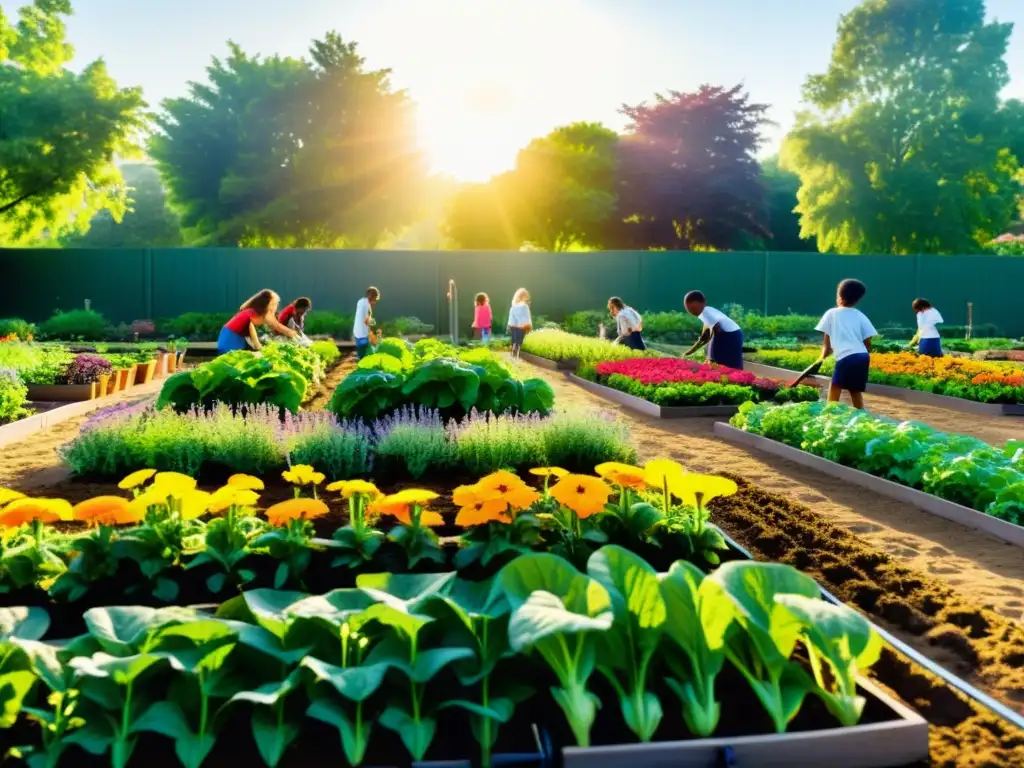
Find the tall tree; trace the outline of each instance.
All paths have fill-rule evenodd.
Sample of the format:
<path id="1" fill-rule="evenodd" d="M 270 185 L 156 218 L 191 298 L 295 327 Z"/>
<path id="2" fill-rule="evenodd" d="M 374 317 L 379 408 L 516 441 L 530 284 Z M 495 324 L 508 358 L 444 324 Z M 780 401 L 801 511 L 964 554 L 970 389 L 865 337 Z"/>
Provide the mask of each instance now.
<path id="1" fill-rule="evenodd" d="M 730 249 L 744 234 L 763 238 L 767 233 L 760 170 L 754 155 L 762 141 L 761 129 L 765 122 L 766 105 L 752 103 L 740 85 L 729 89 L 704 85 L 695 93 L 670 92 L 656 97 L 655 103 L 621 108 L 631 122 L 619 144 L 618 205 L 614 239 L 620 247 L 682 249 L 701 248 Z"/>
<path id="2" fill-rule="evenodd" d="M 998 94 L 1008 80 L 1004 58 L 1012 25 L 985 21 L 984 0 L 866 0 L 841 19 L 828 71 L 808 78 L 803 95 L 811 108 L 783 144 L 783 165 L 800 176 L 799 208 L 803 237 L 817 236 L 820 250 L 853 253 L 951 253 L 976 251 L 979 244 L 1002 232 L 1015 208 L 1017 160 L 1008 149 L 1000 116 Z"/>
<path id="3" fill-rule="evenodd" d="M 128 209 L 119 223 L 109 211 L 102 211 L 93 218 L 87 233 L 72 235 L 63 239 L 61 244 L 67 247 L 111 248 L 169 247 L 180 246 L 183 241 L 178 217 L 168 206 L 166 193 L 157 170 L 154 166 L 142 163 L 128 163 L 120 168 L 127 196 Z"/>
<path id="4" fill-rule="evenodd" d="M 226 61 L 216 59 L 208 70 L 209 84 L 190 83 L 190 97 L 165 101 L 160 133 L 151 142 L 151 154 L 157 160 L 191 241 L 202 244 L 308 247 L 340 245 L 372 246 L 386 233 L 412 221 L 425 177 L 425 165 L 416 148 L 412 107 L 404 92 L 391 90 L 388 70 L 368 71 L 354 43 L 346 43 L 334 32 L 313 43 L 310 62 L 277 56 L 266 59 L 247 55 L 234 43 Z"/>
<path id="5" fill-rule="evenodd" d="M 761 163 L 762 180 L 764 184 L 768 217 L 769 238 L 764 239 L 762 247 L 767 250 L 782 252 L 794 252 L 817 251 L 816 238 L 802 239 L 800 218 L 795 210 L 798 204 L 799 177 L 795 174 L 780 168 L 778 156 L 772 156 Z"/>
<path id="6" fill-rule="evenodd" d="M 492 178 L 489 182 L 465 185 L 456 191 L 449 201 L 443 222 L 443 232 L 456 248 L 473 250 L 518 250 L 523 242 L 517 222 L 519 216 L 511 181 L 513 171 Z"/>
<path id="7" fill-rule="evenodd" d="M 56 237 L 73 230 L 85 231 L 95 213 L 105 210 L 119 220 L 125 209 L 124 188 L 113 158 L 136 152 L 136 136 L 144 125 L 144 103 L 139 88 L 118 88 L 101 61 L 89 63 L 77 74 L 65 68 L 75 52 L 66 39 L 65 17 L 72 13 L 71 0 L 37 0 L 20 8 L 18 23 L 10 24 L 0 8 L 0 245 L 14 246 Z"/>

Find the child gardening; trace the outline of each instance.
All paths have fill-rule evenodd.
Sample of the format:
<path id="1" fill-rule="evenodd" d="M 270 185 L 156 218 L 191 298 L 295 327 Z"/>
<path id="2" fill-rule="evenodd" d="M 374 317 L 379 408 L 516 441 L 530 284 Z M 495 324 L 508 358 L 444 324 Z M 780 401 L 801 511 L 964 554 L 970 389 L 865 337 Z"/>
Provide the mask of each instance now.
<path id="1" fill-rule="evenodd" d="M 247 300 L 240 308 L 237 314 L 223 326 L 218 338 L 217 347 L 218 354 L 247 349 L 259 352 L 261 345 L 256 331 L 257 326 L 266 325 L 276 333 L 293 339 L 298 336 L 297 332 L 280 324 L 275 313 L 280 303 L 280 296 L 270 289 L 264 289 Z"/>
<path id="2" fill-rule="evenodd" d="M 934 308 L 928 300 L 921 298 L 916 298 L 911 305 L 916 316 L 918 330 L 908 346 L 918 345 L 918 352 L 922 355 L 938 358 L 944 356 L 940 334 L 936 326 L 942 324 L 944 320 L 938 310 Z"/>
<path id="3" fill-rule="evenodd" d="M 362 359 L 370 352 L 372 345 L 376 343 L 376 337 L 372 329 L 375 324 L 373 316 L 373 309 L 380 297 L 380 291 L 375 287 L 369 286 L 366 291 L 365 296 L 358 301 L 355 315 L 353 329 L 353 337 L 356 346 L 357 358 Z"/>
<path id="4" fill-rule="evenodd" d="M 311 343 L 306 336 L 304 332 L 304 325 L 307 313 L 311 310 L 311 300 L 306 297 L 300 297 L 287 306 L 279 313 L 277 318 L 279 323 L 297 332 L 297 341 L 307 345 Z"/>
<path id="5" fill-rule="evenodd" d="M 521 347 L 527 333 L 532 330 L 532 318 L 529 304 L 530 300 L 530 293 L 524 288 L 519 288 L 514 295 L 509 314 L 507 326 L 509 331 L 512 355 L 514 359 L 518 360 L 521 352 Z"/>
<path id="6" fill-rule="evenodd" d="M 866 293 L 866 286 L 858 280 L 847 279 L 840 282 L 837 289 L 837 306 L 827 311 L 815 328 L 824 334 L 823 348 L 819 362 L 824 362 L 830 355 L 834 355 L 836 360 L 828 397 L 829 402 L 839 402 L 843 390 L 849 391 L 853 406 L 858 409 L 864 409 L 863 393 L 866 389 L 869 372 L 871 340 L 878 333 L 867 317 L 855 307 Z"/>
<path id="7" fill-rule="evenodd" d="M 684 305 L 689 314 L 699 317 L 703 324 L 702 332 L 698 340 L 683 356 L 689 356 L 705 345 L 709 345 L 707 356 L 709 361 L 723 366 L 739 370 L 743 370 L 743 334 L 738 324 L 723 312 L 707 305 L 705 296 L 701 291 L 695 290 L 685 294 Z"/>
<path id="8" fill-rule="evenodd" d="M 488 295 L 482 292 L 475 295 L 475 301 L 474 319 L 472 327 L 474 329 L 476 337 L 486 344 L 490 341 L 493 319 L 493 315 Z"/>
<path id="9" fill-rule="evenodd" d="M 631 307 L 625 305 L 622 299 L 618 297 L 611 297 L 608 301 L 608 310 L 616 320 L 617 336 L 614 343 L 621 344 L 633 350 L 642 351 L 647 350 L 642 335 L 642 319 L 639 313 Z"/>

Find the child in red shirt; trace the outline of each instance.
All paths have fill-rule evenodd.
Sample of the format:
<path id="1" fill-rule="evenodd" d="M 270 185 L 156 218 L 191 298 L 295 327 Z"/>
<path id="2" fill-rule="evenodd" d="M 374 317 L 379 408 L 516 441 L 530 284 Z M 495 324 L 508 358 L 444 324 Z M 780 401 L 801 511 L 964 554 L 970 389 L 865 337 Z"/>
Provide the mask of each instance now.
<path id="1" fill-rule="evenodd" d="M 475 308 L 474 319 L 472 327 L 476 332 L 476 337 L 482 340 L 485 344 L 489 342 L 491 335 L 493 317 L 488 295 L 485 293 L 478 293 L 475 298 Z"/>
<path id="2" fill-rule="evenodd" d="M 294 339 L 298 336 L 297 332 L 278 323 L 276 313 L 281 298 L 272 290 L 264 289 L 252 297 L 243 304 L 237 314 L 224 325 L 218 337 L 217 348 L 218 355 L 233 351 L 249 349 L 256 351 L 262 349 L 255 327 L 266 324 L 277 333 Z"/>

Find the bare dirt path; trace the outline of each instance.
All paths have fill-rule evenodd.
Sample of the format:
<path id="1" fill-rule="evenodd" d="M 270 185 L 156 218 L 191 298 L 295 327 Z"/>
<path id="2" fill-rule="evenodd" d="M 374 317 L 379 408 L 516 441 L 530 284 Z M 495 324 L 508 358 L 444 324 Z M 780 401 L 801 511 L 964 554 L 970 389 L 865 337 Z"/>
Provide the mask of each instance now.
<path id="1" fill-rule="evenodd" d="M 1006 617 L 1024 624 L 1024 554 L 1021 549 L 992 537 L 810 470 L 794 463 L 731 445 L 712 436 L 714 418 L 662 420 L 642 416 L 603 400 L 579 388 L 559 374 L 522 363 L 525 375 L 542 377 L 554 386 L 559 407 L 614 412 L 629 422 L 641 460 L 669 457 L 698 472 L 729 472 L 741 476 L 760 487 L 806 505 L 828 521 L 849 530 L 911 568 L 932 575 Z M 983 424 L 989 419 L 931 409 L 947 420 L 943 424 L 928 422 L 939 428 L 957 431 L 951 424 L 960 424 L 964 433 L 970 422 L 986 432 L 986 439 L 1003 430 L 1009 438 L 1013 425 Z M 884 407 L 893 415 L 908 405 L 893 401 L 873 406 L 881 413 Z M 916 410 L 912 414 L 921 422 L 933 416 Z M 872 398 L 870 407 L 884 398 Z"/>

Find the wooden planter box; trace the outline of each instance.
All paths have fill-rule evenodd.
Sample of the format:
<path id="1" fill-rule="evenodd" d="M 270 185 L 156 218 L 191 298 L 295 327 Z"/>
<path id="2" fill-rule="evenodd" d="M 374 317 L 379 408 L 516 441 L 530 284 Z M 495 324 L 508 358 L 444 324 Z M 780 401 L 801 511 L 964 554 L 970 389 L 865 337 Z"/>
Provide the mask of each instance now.
<path id="1" fill-rule="evenodd" d="M 90 384 L 34 385 L 28 385 L 28 400 L 38 402 L 78 402 L 92 400 L 103 396 L 99 383 L 95 382 Z"/>
<path id="2" fill-rule="evenodd" d="M 134 367 L 118 369 L 113 372 L 112 377 L 115 381 L 114 392 L 118 392 L 125 391 L 129 386 L 129 378 L 134 385 L 134 375 L 135 367 Z"/>
<path id="3" fill-rule="evenodd" d="M 579 366 L 579 359 L 551 360 L 533 355 L 521 350 L 520 358 L 524 361 L 541 368 L 553 371 L 561 371 L 574 372 L 578 370 Z"/>
<path id="4" fill-rule="evenodd" d="M 146 363 L 138 364 L 136 369 L 135 384 L 140 385 L 146 384 L 153 380 L 156 371 L 157 363 L 156 359 Z"/>
<path id="5" fill-rule="evenodd" d="M 914 404 L 926 405 L 978 415 L 989 416 L 1024 416 L 1024 405 L 1010 404 L 996 404 L 982 403 L 960 398 L 941 395 L 899 387 L 877 384 L 869 382 L 866 394 L 880 395 Z M 744 369 L 760 376 L 790 380 L 796 378 L 799 372 L 745 361 Z M 828 385 L 830 378 L 823 376 L 808 377 L 816 383 Z"/>
<path id="6" fill-rule="evenodd" d="M 707 417 L 730 417 L 738 412 L 739 406 L 733 405 L 669 407 L 661 406 L 641 398 L 626 393 L 579 377 L 571 373 L 568 378 L 580 387 L 605 400 L 655 418 L 668 419 Z"/>
<path id="7" fill-rule="evenodd" d="M 785 444 L 721 423 L 715 423 L 713 434 L 730 442 L 763 451 L 799 464 L 917 508 L 923 511 L 989 534 L 1011 544 L 1024 547 L 1024 527 L 1016 525 L 967 507 L 859 470 L 839 464 Z"/>

